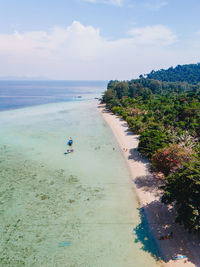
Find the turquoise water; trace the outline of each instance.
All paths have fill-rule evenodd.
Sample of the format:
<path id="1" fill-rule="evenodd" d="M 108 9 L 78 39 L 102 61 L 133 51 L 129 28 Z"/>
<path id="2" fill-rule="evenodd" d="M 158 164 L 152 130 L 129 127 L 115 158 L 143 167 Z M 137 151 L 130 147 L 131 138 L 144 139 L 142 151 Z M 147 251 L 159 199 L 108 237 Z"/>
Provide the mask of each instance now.
<path id="1" fill-rule="evenodd" d="M 15 110 L 0 112 L 0 177 L 1 181 L 0 194 L 0 243 L 0 266 L 35 266 L 100 267 L 158 266 L 158 262 L 151 255 L 157 255 L 156 248 L 153 241 L 149 236 L 148 229 L 141 227 L 137 198 L 130 182 L 130 176 L 127 166 L 120 149 L 113 135 L 97 110 L 97 103 L 94 99 L 78 102 L 67 102 L 43 105 Z M 74 153 L 64 155 L 67 139 L 72 136 L 74 140 Z M 145 243 L 135 241 L 141 240 L 142 235 Z"/>

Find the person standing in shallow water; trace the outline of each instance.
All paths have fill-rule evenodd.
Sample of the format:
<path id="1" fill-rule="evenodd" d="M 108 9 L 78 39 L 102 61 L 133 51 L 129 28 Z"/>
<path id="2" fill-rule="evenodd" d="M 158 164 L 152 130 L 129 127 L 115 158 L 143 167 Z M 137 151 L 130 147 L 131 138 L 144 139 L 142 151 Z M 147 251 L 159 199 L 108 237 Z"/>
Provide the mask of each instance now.
<path id="1" fill-rule="evenodd" d="M 72 150 L 73 141 L 71 137 L 70 138 L 68 142 L 68 146 L 70 147 L 70 150 Z"/>

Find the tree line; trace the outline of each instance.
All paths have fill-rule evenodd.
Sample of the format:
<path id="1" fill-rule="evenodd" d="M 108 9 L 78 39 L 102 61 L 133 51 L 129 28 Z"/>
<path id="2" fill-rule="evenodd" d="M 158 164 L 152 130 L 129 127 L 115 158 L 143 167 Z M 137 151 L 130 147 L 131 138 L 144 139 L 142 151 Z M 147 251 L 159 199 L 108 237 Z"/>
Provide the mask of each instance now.
<path id="1" fill-rule="evenodd" d="M 127 121 L 129 128 L 135 133 L 140 135 L 138 150 L 151 161 L 153 171 L 162 173 L 165 184 L 162 188 L 163 192 L 162 201 L 167 204 L 173 204 L 177 212 L 176 222 L 184 225 L 187 230 L 200 232 L 200 134 L 200 84 L 191 84 L 185 81 L 183 82 L 178 81 L 172 82 L 161 81 L 142 77 L 138 79 L 127 81 L 110 81 L 102 98 L 102 102 L 105 103 L 107 108 Z"/>
<path id="2" fill-rule="evenodd" d="M 156 71 L 152 70 L 152 72 L 148 74 L 144 75 L 149 79 L 153 79 L 170 82 L 177 82 L 175 81 L 183 82 L 185 81 L 186 82 L 195 84 L 200 82 L 200 63 L 196 63 L 198 64 L 193 64 L 179 65 L 175 67 L 176 68 L 171 67 L 166 70 L 162 69 L 158 71 Z"/>

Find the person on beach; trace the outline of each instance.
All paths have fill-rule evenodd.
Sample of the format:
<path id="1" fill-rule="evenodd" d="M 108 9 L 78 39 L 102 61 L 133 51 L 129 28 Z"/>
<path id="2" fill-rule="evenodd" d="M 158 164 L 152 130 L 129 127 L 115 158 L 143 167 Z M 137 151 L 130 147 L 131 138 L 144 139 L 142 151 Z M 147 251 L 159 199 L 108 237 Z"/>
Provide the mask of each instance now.
<path id="1" fill-rule="evenodd" d="M 68 142 L 68 147 L 69 145 L 71 152 L 72 150 L 73 141 L 71 137 L 70 138 Z"/>

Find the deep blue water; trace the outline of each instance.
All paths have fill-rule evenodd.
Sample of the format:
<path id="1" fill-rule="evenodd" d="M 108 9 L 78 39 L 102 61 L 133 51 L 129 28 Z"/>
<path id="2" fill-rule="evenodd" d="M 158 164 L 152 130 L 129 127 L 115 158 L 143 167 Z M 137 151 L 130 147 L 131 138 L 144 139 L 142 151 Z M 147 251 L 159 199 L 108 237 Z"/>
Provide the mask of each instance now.
<path id="1" fill-rule="evenodd" d="M 107 82 L 103 81 L 0 81 L 0 111 L 19 108 L 50 103 L 53 103 L 67 101 L 73 101 L 80 100 L 88 95 L 99 94 L 104 91 L 105 91 Z M 78 97 L 81 96 L 81 98 Z"/>

